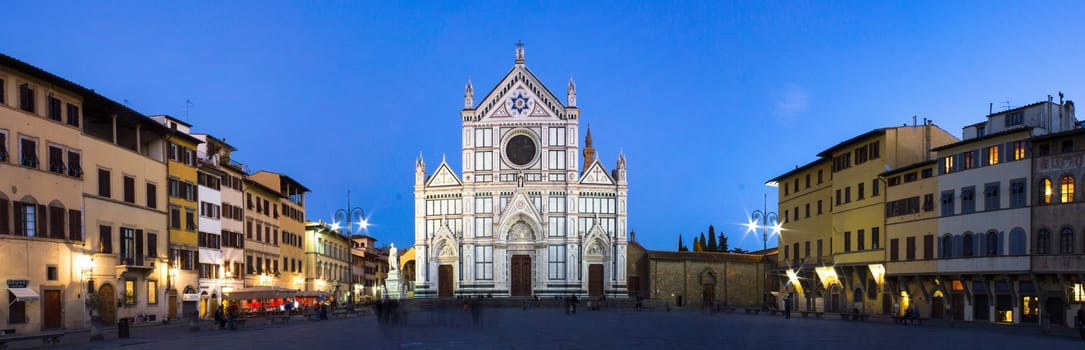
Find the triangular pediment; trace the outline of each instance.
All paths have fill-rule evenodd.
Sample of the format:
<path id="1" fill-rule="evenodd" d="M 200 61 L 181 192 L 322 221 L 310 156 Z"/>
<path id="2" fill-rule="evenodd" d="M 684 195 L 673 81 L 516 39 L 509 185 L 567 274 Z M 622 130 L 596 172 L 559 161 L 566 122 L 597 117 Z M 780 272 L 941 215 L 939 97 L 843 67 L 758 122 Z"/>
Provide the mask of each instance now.
<path id="1" fill-rule="evenodd" d="M 581 184 L 593 184 L 614 185 L 615 181 L 611 177 L 605 169 L 599 160 L 595 160 L 584 173 L 580 181 Z"/>
<path id="2" fill-rule="evenodd" d="M 426 184 L 426 187 L 441 187 L 460 186 L 463 184 L 460 180 L 446 163 L 443 161 L 434 174 L 430 176 Z"/>
<path id="3" fill-rule="evenodd" d="M 500 121 L 517 120 L 534 121 L 559 120 L 564 112 L 564 105 L 555 95 L 524 66 L 518 65 L 511 70 L 480 103 L 477 108 L 483 120 Z"/>

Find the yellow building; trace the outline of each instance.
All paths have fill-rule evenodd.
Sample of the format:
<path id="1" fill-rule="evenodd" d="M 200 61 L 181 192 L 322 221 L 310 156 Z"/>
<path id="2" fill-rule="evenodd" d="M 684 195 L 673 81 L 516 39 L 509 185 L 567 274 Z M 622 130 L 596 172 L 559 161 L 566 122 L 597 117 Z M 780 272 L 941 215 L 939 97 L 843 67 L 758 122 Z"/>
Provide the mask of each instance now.
<path id="1" fill-rule="evenodd" d="M 818 154 L 819 160 L 805 167 L 814 171 L 820 165 L 829 187 L 806 186 L 806 175 L 816 176 L 816 172 L 792 171 L 775 179 L 781 186 L 779 208 L 783 224 L 780 240 L 782 266 L 793 266 L 777 298 L 792 297 L 799 309 L 820 307 L 827 311 L 847 312 L 857 310 L 862 313 L 890 313 L 893 298 L 883 296 L 891 291 L 884 288 L 885 260 L 885 210 L 884 181 L 878 176 L 887 170 L 905 166 L 932 158 L 930 149 L 957 141 L 952 135 L 931 123 L 917 125 L 876 129 L 840 143 Z M 810 223 L 806 223 L 807 204 L 813 204 L 820 199 L 829 213 L 829 219 L 813 214 Z M 809 264 L 806 259 L 812 255 L 816 261 L 816 240 L 819 236 L 832 261 L 822 259 L 819 264 Z M 812 289 L 812 293 L 805 293 L 798 273 L 804 265 L 808 267 L 802 272 L 808 274 L 811 266 L 818 278 L 810 280 L 804 289 Z M 814 246 L 807 250 L 808 240 Z M 793 238 L 790 232 L 797 232 Z M 823 168 L 828 167 L 828 175 Z"/>
<path id="2" fill-rule="evenodd" d="M 197 303 L 200 299 L 198 292 L 199 281 L 198 272 L 197 169 L 197 147 L 202 141 L 191 136 L 190 125 L 170 116 L 160 115 L 151 118 L 170 129 L 166 147 L 168 175 L 167 182 L 169 224 L 169 260 L 170 267 L 167 296 L 168 316 L 173 319 L 179 316 L 192 317 L 197 314 Z M 181 316 L 177 312 L 177 305 L 181 305 Z"/>
<path id="3" fill-rule="evenodd" d="M 277 218 L 273 215 L 272 206 L 278 204 L 281 196 L 278 190 L 269 187 L 247 177 L 244 181 L 245 207 L 245 241 L 244 245 L 245 263 L 244 284 L 245 288 L 257 286 L 279 286 L 280 270 L 279 228 Z"/>
<path id="4" fill-rule="evenodd" d="M 794 307 L 799 310 L 824 310 L 824 291 L 829 286 L 813 283 L 817 267 L 833 265 L 830 247 L 832 235 L 831 226 L 832 191 L 831 162 L 826 159 L 818 159 L 769 181 L 777 182 L 779 189 L 779 220 L 786 229 L 779 237 L 779 260 L 777 265 L 791 270 L 803 283 L 784 283 L 783 292 L 792 294 L 795 301 Z"/>
<path id="5" fill-rule="evenodd" d="M 886 238 L 888 242 L 885 267 L 885 278 L 886 290 L 892 294 L 896 312 L 901 316 L 908 307 L 915 306 L 921 310 L 921 314 L 941 319 L 945 297 L 943 293 L 933 289 L 937 274 L 936 238 L 939 232 L 938 227 L 940 204 L 935 198 L 938 191 L 937 162 L 931 159 L 885 172 L 880 175 L 886 184 L 886 207 L 885 212 Z"/>
<path id="6" fill-rule="evenodd" d="M 47 329 L 82 328 L 86 319 L 82 299 L 85 276 L 83 270 L 83 175 L 81 158 L 86 155 L 80 134 L 81 114 L 86 89 L 8 56 L 0 55 L 0 180 L 0 256 L 5 257 L 0 267 L 0 278 L 6 281 L 6 291 L 1 297 L 0 328 L 11 329 L 24 334 Z"/>
<path id="7" fill-rule="evenodd" d="M 258 171 L 247 178 L 277 192 L 278 196 L 270 202 L 271 212 L 270 222 L 274 224 L 271 243 L 277 250 L 276 254 L 282 266 L 281 270 L 275 269 L 279 275 L 274 285 L 285 288 L 294 289 L 303 289 L 306 279 L 312 277 L 305 274 L 304 265 L 306 254 L 303 237 L 306 230 L 305 217 L 304 196 L 309 190 L 297 181 L 285 175 L 267 171 Z"/>
<path id="8" fill-rule="evenodd" d="M 305 290 L 323 293 L 328 296 L 337 304 L 346 304 L 349 280 L 350 253 L 348 249 L 349 241 L 345 235 L 322 222 L 308 222 L 305 231 L 305 264 L 306 268 L 305 277 Z"/>

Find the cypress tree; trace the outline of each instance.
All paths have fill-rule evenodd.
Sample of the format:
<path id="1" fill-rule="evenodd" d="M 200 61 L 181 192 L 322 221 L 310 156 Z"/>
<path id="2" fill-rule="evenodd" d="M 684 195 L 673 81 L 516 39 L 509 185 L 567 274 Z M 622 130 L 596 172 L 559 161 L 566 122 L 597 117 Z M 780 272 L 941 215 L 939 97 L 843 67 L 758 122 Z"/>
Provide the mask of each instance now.
<path id="1" fill-rule="evenodd" d="M 719 251 L 715 234 L 714 226 L 710 225 L 708 232 L 708 241 L 706 250 L 711 252 L 715 252 Z"/>
<path id="2" fill-rule="evenodd" d="M 683 243 L 681 234 L 679 234 L 678 245 L 678 251 L 688 251 L 688 248 L 685 247 Z"/>

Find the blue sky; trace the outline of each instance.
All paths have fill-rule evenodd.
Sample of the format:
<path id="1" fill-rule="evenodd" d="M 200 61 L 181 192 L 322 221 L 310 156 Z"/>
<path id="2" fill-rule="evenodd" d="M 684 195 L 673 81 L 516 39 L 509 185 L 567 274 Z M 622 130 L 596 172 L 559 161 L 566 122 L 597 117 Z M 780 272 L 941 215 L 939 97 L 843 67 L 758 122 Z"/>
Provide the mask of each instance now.
<path id="1" fill-rule="evenodd" d="M 816 153 L 858 133 L 927 118 L 958 136 L 962 126 L 983 120 L 990 104 L 1020 106 L 1064 92 L 1068 99 L 1085 99 L 1085 30 L 1080 26 L 1083 3 L 943 1 L 873 2 L 560 2 L 228 2 L 29 2 L 7 3 L 0 51 L 97 91 L 146 114 L 171 114 L 192 123 L 196 131 L 223 137 L 239 149 L 234 158 L 253 167 L 287 173 L 312 189 L 307 204 L 308 219 L 327 219 L 346 204 L 346 190 L 352 190 L 352 204 L 366 209 L 375 225 L 369 230 L 382 244 L 413 245 L 413 164 L 422 151 L 432 172 L 444 153 L 458 171 L 463 86 L 470 77 L 480 98 L 513 66 L 514 42 L 524 41 L 528 66 L 560 97 L 570 75 L 576 79 L 582 123 L 590 123 L 600 160 L 612 167 L 620 149 L 626 153 L 629 170 L 629 224 L 642 244 L 652 249 L 674 249 L 679 232 L 687 244 L 710 224 L 728 235 L 731 245 L 758 250 L 762 242 L 740 227 L 748 210 L 760 208 L 765 194 L 773 211 L 776 191 L 763 185 L 766 180 L 813 160 Z"/>

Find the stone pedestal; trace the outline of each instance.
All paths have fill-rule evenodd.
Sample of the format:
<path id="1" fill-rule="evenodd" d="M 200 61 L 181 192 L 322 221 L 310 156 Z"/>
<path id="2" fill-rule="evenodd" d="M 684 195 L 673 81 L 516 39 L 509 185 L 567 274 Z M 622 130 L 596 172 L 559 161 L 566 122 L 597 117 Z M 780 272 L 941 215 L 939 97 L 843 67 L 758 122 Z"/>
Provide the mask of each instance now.
<path id="1" fill-rule="evenodd" d="M 400 274 L 399 269 L 390 271 L 386 280 L 386 297 L 390 299 L 396 299 L 394 300 L 402 299 L 403 293 L 402 282 Z"/>

